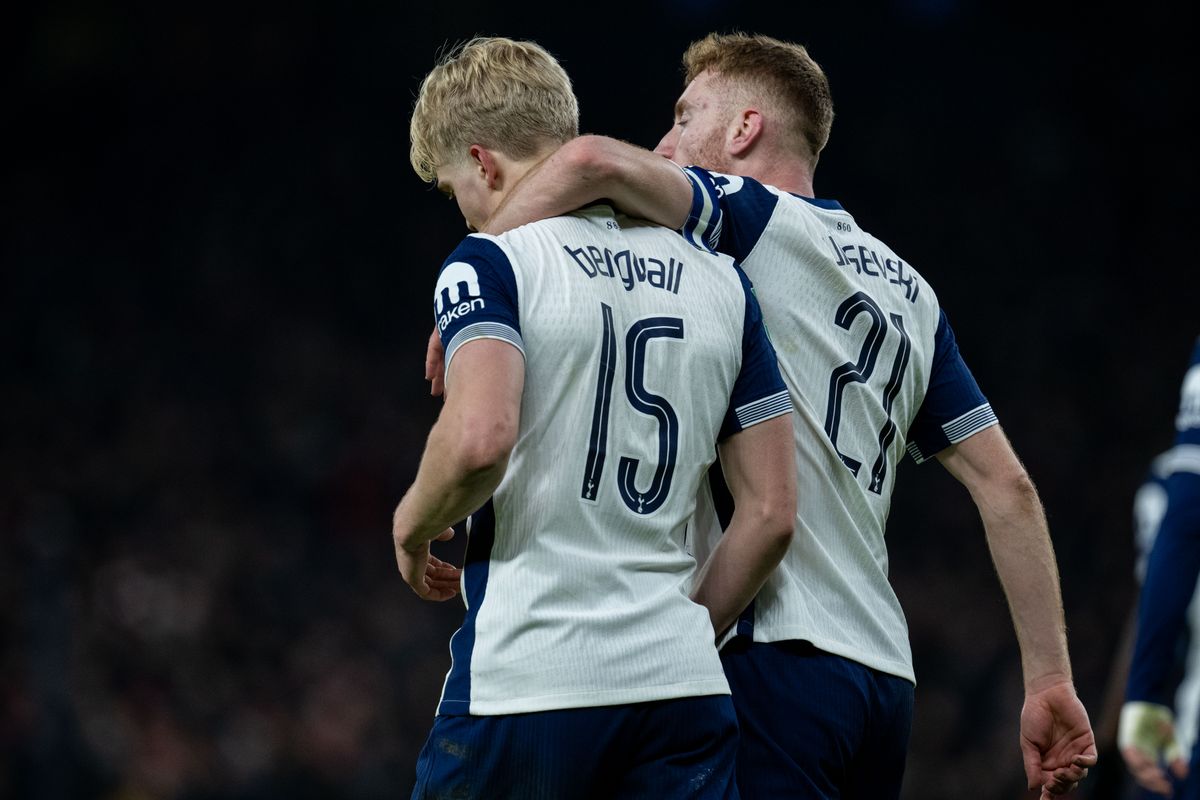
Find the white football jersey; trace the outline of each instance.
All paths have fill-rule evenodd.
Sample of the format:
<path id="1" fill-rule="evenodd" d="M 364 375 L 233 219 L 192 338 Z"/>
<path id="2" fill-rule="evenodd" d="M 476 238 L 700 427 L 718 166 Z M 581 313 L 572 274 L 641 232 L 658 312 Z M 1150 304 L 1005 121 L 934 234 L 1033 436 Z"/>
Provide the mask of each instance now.
<path id="1" fill-rule="evenodd" d="M 466 619 L 451 641 L 452 664 L 439 707 L 439 714 L 505 714 L 728 693 L 707 612 L 687 597 L 695 562 L 684 547 L 698 488 L 714 459 L 717 439 L 791 410 L 790 401 L 748 282 L 730 259 L 691 246 L 672 231 L 616 216 L 608 206 L 594 206 L 571 215 L 523 226 L 500 236 L 470 235 L 445 262 L 437 284 L 434 315 L 445 347 L 447 392 L 456 391 L 451 372 L 458 349 L 478 337 L 506 340 L 525 354 L 525 378 L 519 433 L 506 473 L 490 502 L 471 517 L 463 581 Z"/>
<path id="2" fill-rule="evenodd" d="M 752 281 L 792 399 L 796 460 L 799 478 L 795 536 L 791 548 L 734 631 L 758 641 L 805 640 L 823 650 L 909 680 L 915 680 L 905 617 L 888 579 L 888 557 L 884 534 L 898 463 L 906 452 L 919 462 L 993 424 L 997 419 L 958 353 L 953 334 L 931 287 L 912 267 L 864 229 L 836 202 L 801 198 L 749 179 L 687 168 L 695 193 L 691 216 L 682 233 L 691 241 L 734 256 Z M 698 517 L 697 558 L 707 557 L 721 532 L 707 513 Z"/>

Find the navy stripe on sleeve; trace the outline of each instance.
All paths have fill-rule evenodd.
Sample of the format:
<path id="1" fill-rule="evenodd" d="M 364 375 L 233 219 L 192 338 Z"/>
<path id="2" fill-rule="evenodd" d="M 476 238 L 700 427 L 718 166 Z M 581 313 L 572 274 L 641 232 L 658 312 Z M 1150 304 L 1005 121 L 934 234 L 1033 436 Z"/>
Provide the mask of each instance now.
<path id="1" fill-rule="evenodd" d="M 961 356 L 951 327 L 943 310 L 937 328 L 930 380 L 926 395 L 908 433 L 907 451 L 917 463 L 922 463 L 950 445 L 963 441 L 982 430 L 998 423 L 998 419 Z"/>
<path id="2" fill-rule="evenodd" d="M 792 403 L 778 366 L 777 355 L 767 335 L 760 308 L 749 280 L 740 268 L 735 266 L 745 297 L 745 317 L 744 321 L 741 368 L 731 393 L 730 402 L 720 433 L 721 439 L 759 423 L 792 412 Z"/>

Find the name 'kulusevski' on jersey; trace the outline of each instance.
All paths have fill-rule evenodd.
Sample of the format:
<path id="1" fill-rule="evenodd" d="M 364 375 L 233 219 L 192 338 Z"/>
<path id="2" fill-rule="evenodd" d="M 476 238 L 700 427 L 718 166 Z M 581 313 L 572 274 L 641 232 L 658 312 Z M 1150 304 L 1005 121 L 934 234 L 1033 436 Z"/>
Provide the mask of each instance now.
<path id="1" fill-rule="evenodd" d="M 820 649 L 915 682 L 905 617 L 890 583 L 884 533 L 897 464 L 906 451 L 918 463 L 998 422 L 961 356 L 948 321 L 926 281 L 885 244 L 864 231 L 837 202 L 795 196 L 745 177 L 724 175 L 691 166 L 684 170 L 694 188 L 692 211 L 682 233 L 691 243 L 734 256 L 754 283 L 795 409 L 793 416 L 797 466 L 806 488 L 799 493 L 794 544 L 736 630 L 758 642 L 805 640 Z M 721 530 L 704 507 L 699 516 L 696 549 L 700 558 L 713 546 Z"/>
<path id="2" fill-rule="evenodd" d="M 524 226 L 499 236 L 471 235 L 449 256 L 438 279 L 434 308 L 448 372 L 458 349 L 476 338 L 500 339 L 523 351 L 526 361 L 519 434 L 505 476 L 488 504 L 471 517 L 463 577 L 466 619 L 451 641 L 452 663 L 438 714 L 507 714 L 728 693 L 706 610 L 687 597 L 695 564 L 683 546 L 701 480 L 715 457 L 715 440 L 790 411 L 791 404 L 749 283 L 731 259 L 713 257 L 652 226 L 617 216 L 606 206 L 593 206 L 574 214 Z"/>

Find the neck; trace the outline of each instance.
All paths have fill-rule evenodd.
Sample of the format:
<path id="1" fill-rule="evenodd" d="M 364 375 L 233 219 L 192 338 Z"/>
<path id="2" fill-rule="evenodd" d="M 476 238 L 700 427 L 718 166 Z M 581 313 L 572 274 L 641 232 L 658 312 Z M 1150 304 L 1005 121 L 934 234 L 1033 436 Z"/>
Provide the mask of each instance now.
<path id="1" fill-rule="evenodd" d="M 510 159 L 498 153 L 497 159 L 501 169 L 498 175 L 497 185 L 491 196 L 491 206 L 489 210 L 489 215 L 493 214 L 503 203 L 505 199 L 522 180 L 525 176 L 539 165 L 550 155 L 560 148 L 561 144 L 555 144 L 542 149 L 528 158 L 518 160 Z"/>
<path id="2" fill-rule="evenodd" d="M 794 156 L 779 154 L 762 154 L 752 151 L 748 156 L 741 158 L 733 158 L 731 174 L 745 175 L 753 178 L 761 183 L 773 186 L 784 191 L 807 197 L 815 197 L 813 186 L 813 170 L 807 162 Z"/>

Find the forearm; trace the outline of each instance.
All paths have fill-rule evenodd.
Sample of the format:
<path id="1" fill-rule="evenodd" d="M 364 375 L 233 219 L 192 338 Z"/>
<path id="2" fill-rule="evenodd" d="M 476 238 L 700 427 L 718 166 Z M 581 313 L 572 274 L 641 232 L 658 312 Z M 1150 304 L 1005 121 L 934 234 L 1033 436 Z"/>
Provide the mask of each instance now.
<path id="1" fill-rule="evenodd" d="M 646 219 L 673 228 L 680 228 L 687 220 L 691 204 L 692 190 L 689 182 L 677 165 L 644 149 L 606 137 L 584 136 L 567 143 L 525 176 L 488 220 L 483 229 L 485 233 L 497 234 L 527 223 L 564 214 L 601 199 L 609 199 L 625 214 Z"/>
<path id="2" fill-rule="evenodd" d="M 738 616 L 751 602 L 786 553 L 790 536 L 790 528 L 780 530 L 777 521 L 772 530 L 770 521 L 735 509 L 733 516 L 728 527 L 702 568 L 691 598 L 708 609 L 715 633 L 719 636 L 735 622 Z"/>
<path id="3" fill-rule="evenodd" d="M 1026 690 L 1035 691 L 1059 681 L 1072 679 L 1066 637 L 1064 616 L 1057 566 L 1042 505 L 1032 484 L 1022 472 L 1017 475 L 981 487 L 972 492 L 983 522 L 990 552 L 1009 605 L 1021 653 Z"/>
<path id="4" fill-rule="evenodd" d="M 792 445 L 791 413 L 761 422 L 730 437 L 720 447 L 721 462 L 734 504 L 734 511 L 729 524 L 701 570 L 691 598 L 708 609 L 715 633 L 721 635 L 751 602 L 785 554 L 792 539 L 796 506 L 797 480 Z"/>
<path id="5" fill-rule="evenodd" d="M 393 531 L 399 546 L 412 551 L 432 540 L 449 526 L 475 511 L 487 501 L 501 481 L 507 466 L 507 457 L 495 460 L 472 458 L 462 443 L 463 435 L 440 419 L 431 431 L 416 479 L 395 510 Z"/>

